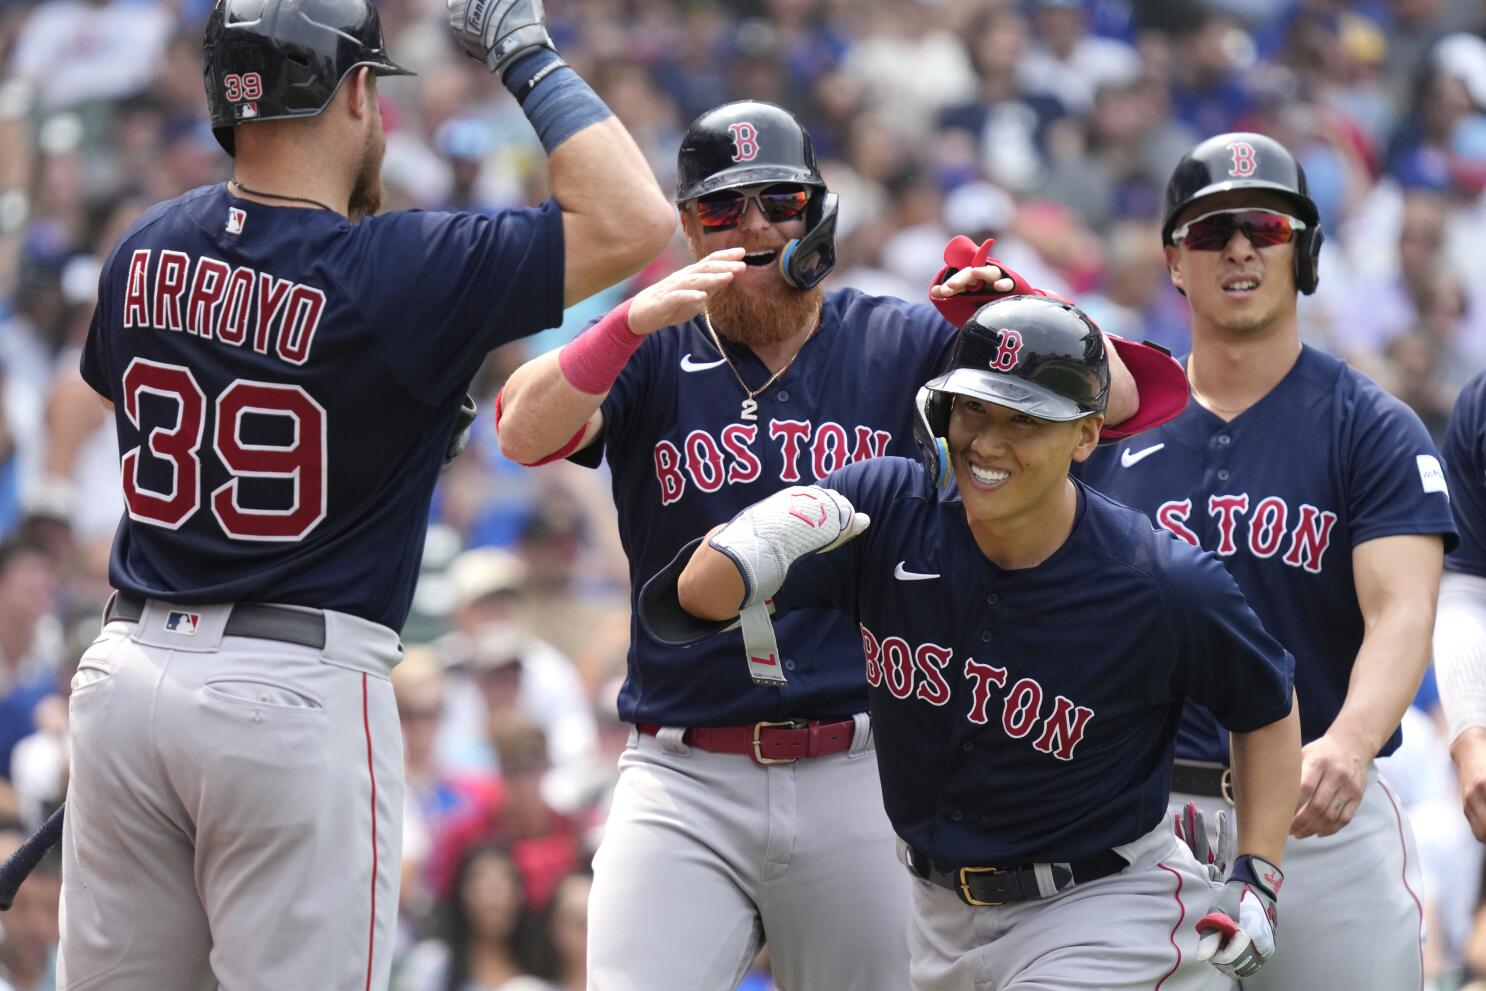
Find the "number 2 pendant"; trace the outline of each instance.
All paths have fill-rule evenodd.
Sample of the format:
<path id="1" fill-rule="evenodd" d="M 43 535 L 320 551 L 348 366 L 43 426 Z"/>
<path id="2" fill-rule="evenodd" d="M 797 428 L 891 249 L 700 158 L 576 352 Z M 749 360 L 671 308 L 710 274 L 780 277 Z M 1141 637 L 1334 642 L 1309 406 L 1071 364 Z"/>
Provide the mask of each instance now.
<path id="1" fill-rule="evenodd" d="M 741 403 L 740 419 L 744 421 L 756 421 L 758 418 L 757 414 L 758 404 L 754 398 L 745 398 Z"/>

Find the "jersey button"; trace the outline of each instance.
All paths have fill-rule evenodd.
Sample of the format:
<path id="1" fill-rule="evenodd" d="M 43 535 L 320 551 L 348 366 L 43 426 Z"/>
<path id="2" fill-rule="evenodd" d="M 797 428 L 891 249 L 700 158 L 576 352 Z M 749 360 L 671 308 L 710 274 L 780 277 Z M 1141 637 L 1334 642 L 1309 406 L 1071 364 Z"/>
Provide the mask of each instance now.
<path id="1" fill-rule="evenodd" d="M 999 595 L 995 593 L 989 593 L 986 598 L 986 603 L 989 605 L 996 605 L 999 601 Z"/>
<path id="2" fill-rule="evenodd" d="M 974 750 L 974 743 L 971 741 L 965 741 L 962 745 L 962 749 L 966 752 L 970 752 Z"/>
<path id="3" fill-rule="evenodd" d="M 789 392 L 786 390 L 780 390 L 776 397 L 779 402 L 788 402 L 789 398 Z"/>
<path id="4" fill-rule="evenodd" d="M 1216 437 L 1216 442 L 1220 445 L 1228 445 L 1231 441 L 1231 437 L 1226 434 L 1221 434 Z"/>
<path id="5" fill-rule="evenodd" d="M 1217 478 L 1221 481 L 1225 481 L 1229 479 L 1231 473 L 1226 469 L 1220 469 L 1217 473 Z"/>
<path id="6" fill-rule="evenodd" d="M 981 631 L 980 638 L 981 642 L 990 642 L 993 637 L 992 633 L 988 630 Z"/>
<path id="7" fill-rule="evenodd" d="M 788 671 L 794 671 L 796 667 L 796 662 L 790 658 L 786 658 L 783 662 L 783 667 Z"/>
<path id="8" fill-rule="evenodd" d="M 950 814 L 951 819 L 956 822 L 962 821 L 964 817 L 963 811 L 959 809 L 953 809 Z"/>

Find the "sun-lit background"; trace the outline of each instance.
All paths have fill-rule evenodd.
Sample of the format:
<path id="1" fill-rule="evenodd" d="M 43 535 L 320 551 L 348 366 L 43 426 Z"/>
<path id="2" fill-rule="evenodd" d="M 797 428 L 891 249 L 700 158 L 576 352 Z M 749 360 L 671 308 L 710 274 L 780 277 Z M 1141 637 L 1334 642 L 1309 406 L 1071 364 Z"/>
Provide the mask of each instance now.
<path id="1" fill-rule="evenodd" d="M 680 133 L 695 114 L 734 97 L 772 100 L 801 115 L 841 206 L 839 284 L 921 300 L 951 234 L 997 237 L 996 254 L 1035 285 L 1072 296 L 1108 331 L 1186 348 L 1186 305 L 1168 283 L 1158 238 L 1162 187 L 1175 160 L 1201 136 L 1246 128 L 1278 137 L 1301 157 L 1326 227 L 1319 292 L 1300 307 L 1305 340 L 1347 358 L 1409 403 L 1438 437 L 1459 386 L 1486 362 L 1486 5 L 1465 0 L 547 0 L 556 46 L 624 120 L 669 191 Z M 528 472 L 503 459 L 494 441 L 488 402 L 515 363 L 564 342 L 582 323 L 685 260 L 681 241 L 633 282 L 573 308 L 562 328 L 496 353 L 474 386 L 484 411 L 470 449 L 445 476 L 432 513 L 423 580 L 405 638 L 413 647 L 395 675 L 410 776 L 396 991 L 495 991 L 454 981 L 476 952 L 508 963 L 504 991 L 582 988 L 587 863 L 601 833 L 625 731 L 613 709 L 627 644 L 627 594 L 605 474 L 565 464 Z M 98 630 L 110 540 L 121 509 L 114 433 L 76 369 L 104 255 L 144 206 L 228 176 L 231 164 L 208 131 L 199 54 L 207 0 L 0 0 L 0 702 L 0 855 L 61 800 L 67 771 L 66 688 L 79 651 Z M 392 56 L 419 76 L 383 80 L 386 207 L 495 211 L 546 197 L 542 149 L 499 81 L 453 46 L 441 0 L 383 0 L 379 7 Z M 1462 818 L 1429 681 L 1406 725 L 1407 742 L 1387 772 L 1409 805 L 1423 860 L 1432 988 L 1457 988 L 1486 973 L 1486 923 L 1475 933 L 1482 857 Z M 55 864 L 44 865 L 0 924 L 0 991 L 51 991 L 58 887 Z M 763 958 L 747 987 L 771 987 Z"/>

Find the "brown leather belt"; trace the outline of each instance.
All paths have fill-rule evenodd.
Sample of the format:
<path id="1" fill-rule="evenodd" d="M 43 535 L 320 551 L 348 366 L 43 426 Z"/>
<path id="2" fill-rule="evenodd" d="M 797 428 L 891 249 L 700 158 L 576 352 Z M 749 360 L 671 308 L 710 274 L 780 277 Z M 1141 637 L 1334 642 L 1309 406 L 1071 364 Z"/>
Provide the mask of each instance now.
<path id="1" fill-rule="evenodd" d="M 725 727 L 699 727 L 686 729 L 683 738 L 688 745 L 712 752 L 748 756 L 759 765 L 783 764 L 847 751 L 852 744 L 855 724 L 853 720 L 830 722 L 791 720 L 787 721 L 762 721 L 748 725 Z M 638 723 L 637 730 L 648 735 L 654 735 L 663 728 L 660 724 Z"/>
<path id="2" fill-rule="evenodd" d="M 1234 802 L 1232 769 L 1218 763 L 1180 759 L 1176 759 L 1173 766 L 1171 792 L 1222 798 L 1231 806 Z"/>
<path id="3" fill-rule="evenodd" d="M 320 649 L 324 648 L 326 642 L 325 619 L 323 611 L 308 611 L 286 606 L 256 603 L 238 603 L 233 606 L 224 628 L 223 635 L 271 640 Z M 105 610 L 104 622 L 138 622 L 144 612 L 144 600 L 117 591 L 111 598 Z"/>

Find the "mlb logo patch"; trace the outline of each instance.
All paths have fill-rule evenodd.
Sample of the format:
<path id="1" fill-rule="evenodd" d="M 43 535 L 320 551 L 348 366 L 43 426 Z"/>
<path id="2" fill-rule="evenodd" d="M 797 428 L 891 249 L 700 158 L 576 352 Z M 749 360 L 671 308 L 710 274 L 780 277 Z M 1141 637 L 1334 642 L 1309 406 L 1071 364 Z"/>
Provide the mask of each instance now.
<path id="1" fill-rule="evenodd" d="M 235 108 L 234 107 L 237 120 L 244 120 L 253 119 L 258 117 L 258 112 L 256 102 L 238 104 Z"/>
<path id="2" fill-rule="evenodd" d="M 168 613 L 164 625 L 165 631 L 182 635 L 193 636 L 197 633 L 200 618 L 200 614 L 173 611 Z"/>
<path id="3" fill-rule="evenodd" d="M 243 230 L 247 213 L 242 208 L 230 207 L 228 213 L 228 217 L 226 225 L 226 231 L 231 234 L 240 234 Z"/>
<path id="4" fill-rule="evenodd" d="M 1422 454 L 1416 456 L 1416 460 L 1423 490 L 1427 493 L 1432 492 L 1444 493 L 1448 499 L 1448 491 L 1445 477 L 1441 464 L 1433 455 Z"/>

